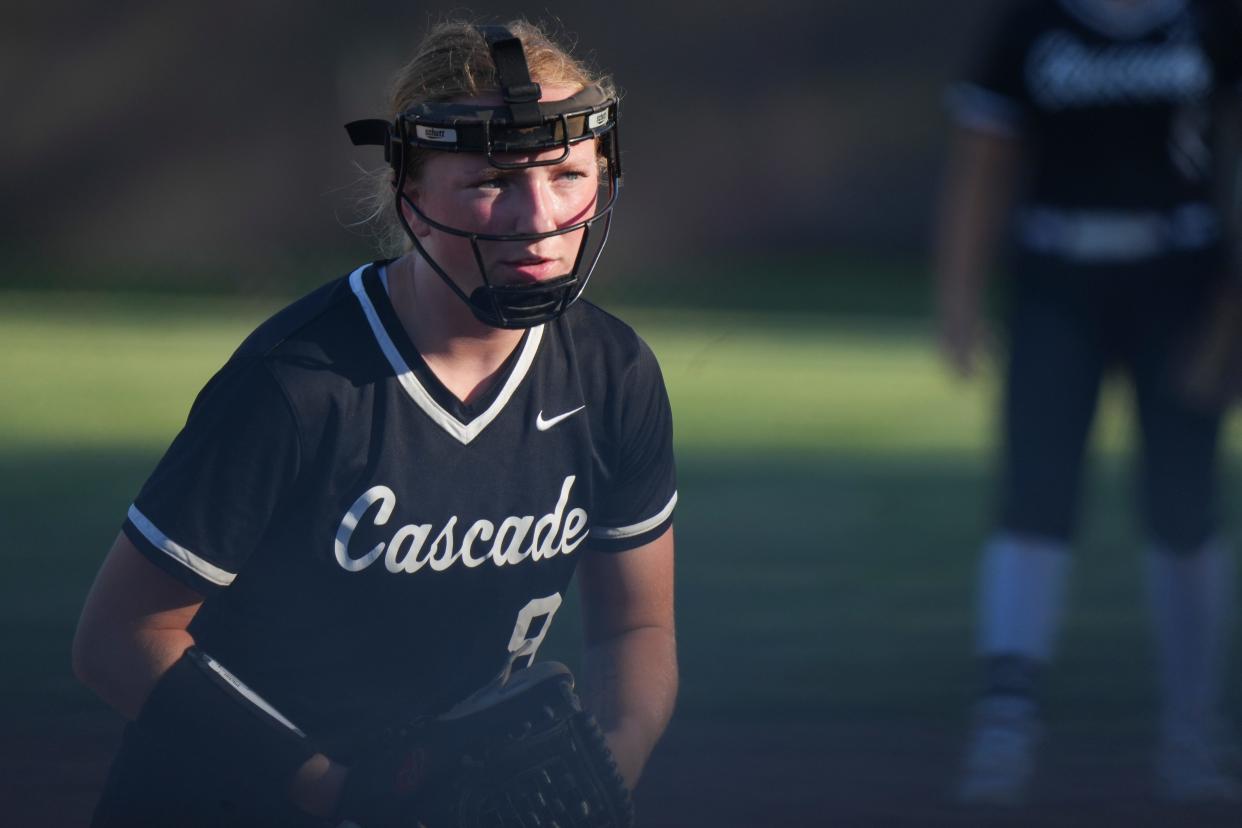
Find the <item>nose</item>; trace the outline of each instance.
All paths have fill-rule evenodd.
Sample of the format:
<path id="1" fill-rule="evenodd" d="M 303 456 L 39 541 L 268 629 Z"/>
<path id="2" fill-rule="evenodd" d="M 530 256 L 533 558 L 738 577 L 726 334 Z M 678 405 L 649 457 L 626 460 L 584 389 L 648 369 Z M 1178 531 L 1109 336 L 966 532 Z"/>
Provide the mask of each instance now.
<path id="1" fill-rule="evenodd" d="M 516 206 L 516 233 L 542 233 L 557 229 L 556 208 L 556 197 L 552 190 L 549 177 L 541 175 L 525 175 L 519 188 L 519 198 Z"/>

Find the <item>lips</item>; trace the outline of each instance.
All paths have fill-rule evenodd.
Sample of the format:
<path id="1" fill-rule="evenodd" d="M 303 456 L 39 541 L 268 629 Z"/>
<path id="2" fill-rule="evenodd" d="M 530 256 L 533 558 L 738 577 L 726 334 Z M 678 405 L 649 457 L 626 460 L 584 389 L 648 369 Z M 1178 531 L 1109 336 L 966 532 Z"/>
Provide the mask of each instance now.
<path id="1" fill-rule="evenodd" d="M 561 274 L 564 269 L 559 260 L 535 256 L 528 256 L 504 261 L 498 263 L 503 270 L 505 276 L 510 277 L 513 282 L 520 284 L 535 283 L 553 278 Z"/>

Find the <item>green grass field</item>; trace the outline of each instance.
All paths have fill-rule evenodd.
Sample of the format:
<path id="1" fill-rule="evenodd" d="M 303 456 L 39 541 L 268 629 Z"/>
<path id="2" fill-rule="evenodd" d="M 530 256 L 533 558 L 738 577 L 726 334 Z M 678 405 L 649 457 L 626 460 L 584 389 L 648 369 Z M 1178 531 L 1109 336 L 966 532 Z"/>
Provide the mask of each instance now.
<path id="1" fill-rule="evenodd" d="M 967 386 L 949 380 L 930 351 L 928 333 L 918 322 L 800 315 L 635 311 L 624 315 L 644 334 L 661 360 L 675 411 L 680 474 L 678 599 L 683 685 L 679 717 L 682 749 L 712 744 L 714 727 L 794 728 L 769 755 L 810 750 L 796 740 L 809 727 L 854 726 L 873 746 L 907 726 L 935 734 L 925 746 L 892 741 L 905 759 L 871 758 L 912 775 L 927 767 L 919 792 L 930 798 L 952 770 L 942 765 L 955 749 L 975 679 L 969 653 L 975 548 L 988 528 L 994 375 Z M 116 734 L 115 719 L 68 674 L 68 646 L 82 599 L 132 497 L 180 425 L 197 390 L 277 301 L 0 293 L 0 528 L 6 541 L 0 595 L 5 723 L 17 746 L 51 744 L 42 760 L 5 754 L 6 800 L 60 772 L 71 775 L 67 788 L 88 803 Z M 1154 701 L 1141 596 L 1139 533 L 1129 502 L 1127 446 L 1131 430 L 1122 389 L 1112 388 L 1099 421 L 1065 646 L 1047 691 L 1063 744 L 1094 745 L 1097 763 L 1140 762 Z M 1242 436 L 1235 424 L 1228 437 L 1231 528 L 1242 511 L 1236 468 Z M 572 623 L 560 622 L 547 651 L 572 661 L 577 637 Z M 86 733 L 93 752 L 74 751 L 74 733 Z M 910 815 L 934 807 L 911 793 Z M 1071 759 L 1072 768 L 1092 768 L 1089 754 Z"/>

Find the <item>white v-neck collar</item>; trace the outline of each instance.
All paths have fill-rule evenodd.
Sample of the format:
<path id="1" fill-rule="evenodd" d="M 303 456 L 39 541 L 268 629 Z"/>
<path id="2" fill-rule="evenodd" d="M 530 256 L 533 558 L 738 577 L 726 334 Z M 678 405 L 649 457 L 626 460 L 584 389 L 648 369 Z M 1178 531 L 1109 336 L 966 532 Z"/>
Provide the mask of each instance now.
<path id="1" fill-rule="evenodd" d="M 495 399 L 485 410 L 468 423 L 463 423 L 437 403 L 405 361 L 367 293 L 363 281 L 363 272 L 371 265 L 364 265 L 353 272 L 349 278 L 351 288 L 358 299 L 377 343 L 392 367 L 398 380 L 409 396 L 433 421 L 463 444 L 468 444 L 484 430 L 502 411 L 528 373 L 538 351 L 544 329 L 543 325 L 532 327 L 525 338 L 516 362 Z"/>

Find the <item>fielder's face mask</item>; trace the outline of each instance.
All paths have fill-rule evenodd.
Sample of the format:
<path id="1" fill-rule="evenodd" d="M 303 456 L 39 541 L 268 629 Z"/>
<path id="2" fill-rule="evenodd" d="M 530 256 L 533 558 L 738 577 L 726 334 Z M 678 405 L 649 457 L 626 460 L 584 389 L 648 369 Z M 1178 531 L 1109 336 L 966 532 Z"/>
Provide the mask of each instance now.
<path id="1" fill-rule="evenodd" d="M 503 26 L 482 26 L 479 31 L 489 45 L 501 88 L 502 105 L 491 106 L 451 103 L 417 103 L 398 115 L 394 122 L 366 119 L 345 125 L 354 144 L 384 146 L 385 158 L 393 168 L 397 215 L 417 251 L 483 323 L 500 328 L 528 328 L 558 317 L 581 295 L 599 259 L 610 231 L 611 213 L 618 196 L 621 175 L 617 125 L 617 100 L 593 84 L 564 100 L 540 103 L 541 87 L 531 81 L 522 43 Z M 600 155 L 607 161 L 607 195 L 589 218 L 543 233 L 489 234 L 452 227 L 433 219 L 405 195 L 410 149 L 482 153 L 490 165 L 504 171 L 564 163 L 574 143 L 599 140 Z M 582 237 L 571 272 L 545 281 L 518 285 L 496 284 L 486 265 L 480 244 L 490 242 L 531 242 L 582 230 Z M 404 218 L 403 203 L 431 228 L 469 240 L 483 283 L 468 295 L 428 253 Z M 504 160 L 517 155 L 533 159 L 534 153 L 556 149 L 557 155 L 540 160 Z"/>

